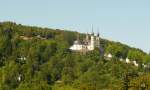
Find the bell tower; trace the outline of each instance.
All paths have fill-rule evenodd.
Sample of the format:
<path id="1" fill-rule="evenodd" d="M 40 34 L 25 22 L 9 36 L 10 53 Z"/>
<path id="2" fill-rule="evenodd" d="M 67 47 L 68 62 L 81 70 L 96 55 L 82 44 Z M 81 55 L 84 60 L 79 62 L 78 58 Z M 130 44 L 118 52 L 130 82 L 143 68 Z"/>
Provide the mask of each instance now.
<path id="1" fill-rule="evenodd" d="M 93 27 L 92 28 L 91 41 L 90 46 L 91 48 L 89 49 L 94 50 L 95 46 L 95 40 L 94 36 Z"/>
<path id="2" fill-rule="evenodd" d="M 96 47 L 100 48 L 100 36 L 99 31 L 96 36 L 96 40 L 95 45 Z"/>

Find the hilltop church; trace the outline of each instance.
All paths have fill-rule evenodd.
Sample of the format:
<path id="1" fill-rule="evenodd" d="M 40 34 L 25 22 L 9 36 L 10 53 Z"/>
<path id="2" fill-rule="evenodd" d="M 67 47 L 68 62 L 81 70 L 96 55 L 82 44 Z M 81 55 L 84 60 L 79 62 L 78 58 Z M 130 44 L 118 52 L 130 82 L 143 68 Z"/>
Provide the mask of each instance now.
<path id="1" fill-rule="evenodd" d="M 100 36 L 98 32 L 96 36 L 93 32 L 90 34 L 87 33 L 85 39 L 84 40 L 80 40 L 79 37 L 79 33 L 77 36 L 77 40 L 74 41 L 74 43 L 70 48 L 70 50 L 78 52 L 86 52 L 94 50 L 97 46 L 98 49 L 100 46 Z"/>

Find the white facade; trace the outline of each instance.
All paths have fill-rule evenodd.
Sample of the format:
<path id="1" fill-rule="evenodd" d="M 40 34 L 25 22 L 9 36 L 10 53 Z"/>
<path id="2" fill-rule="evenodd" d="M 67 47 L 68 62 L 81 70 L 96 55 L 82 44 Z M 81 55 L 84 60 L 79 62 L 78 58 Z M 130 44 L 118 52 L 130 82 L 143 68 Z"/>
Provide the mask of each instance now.
<path id="1" fill-rule="evenodd" d="M 94 37 L 92 34 L 91 39 L 91 43 L 89 47 L 91 47 L 87 49 L 92 50 L 94 50 L 95 47 L 93 46 L 95 45 L 94 42 L 95 44 Z"/>
<path id="2" fill-rule="evenodd" d="M 75 51 L 91 51 L 95 49 L 95 43 L 99 43 L 100 41 L 99 40 L 101 39 L 97 39 L 100 37 L 98 36 L 94 36 L 94 34 L 90 35 L 87 34 L 85 40 L 83 41 L 79 41 L 79 40 L 78 38 L 75 42 L 74 40 L 74 44 L 70 47 L 70 50 Z M 89 41 L 89 36 L 91 36 L 90 40 Z"/>
<path id="3" fill-rule="evenodd" d="M 109 53 L 107 57 L 110 58 L 112 58 L 112 54 Z"/>
<path id="4" fill-rule="evenodd" d="M 74 51 L 77 50 L 82 50 L 83 46 L 84 45 L 73 45 L 69 48 Z"/>
<path id="5" fill-rule="evenodd" d="M 126 63 L 130 63 L 130 59 L 128 58 L 126 58 Z"/>
<path id="6" fill-rule="evenodd" d="M 142 64 L 142 65 L 145 69 L 147 66 L 148 65 Z"/>
<path id="7" fill-rule="evenodd" d="M 107 53 L 109 54 L 104 54 L 105 59 L 107 60 L 111 60 L 112 58 L 113 57 L 111 53 Z"/>
<path id="8" fill-rule="evenodd" d="M 20 56 L 22 57 L 18 58 L 20 61 L 26 61 L 26 57 Z"/>
<path id="9" fill-rule="evenodd" d="M 138 67 L 139 66 L 137 62 L 135 61 L 133 61 L 133 64 Z"/>
<path id="10" fill-rule="evenodd" d="M 21 73 L 18 77 L 18 81 L 21 81 Z"/>
<path id="11" fill-rule="evenodd" d="M 120 61 L 123 61 L 123 58 L 120 58 Z"/>

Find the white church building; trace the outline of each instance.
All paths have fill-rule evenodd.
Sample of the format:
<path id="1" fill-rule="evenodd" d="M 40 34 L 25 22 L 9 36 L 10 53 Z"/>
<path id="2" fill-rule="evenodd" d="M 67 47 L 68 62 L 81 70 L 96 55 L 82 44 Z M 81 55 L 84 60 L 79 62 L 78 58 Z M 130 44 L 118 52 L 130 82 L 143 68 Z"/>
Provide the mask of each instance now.
<path id="1" fill-rule="evenodd" d="M 94 33 L 90 34 L 89 35 L 87 32 L 86 37 L 84 40 L 80 40 L 79 38 L 79 34 L 77 37 L 77 40 L 74 41 L 74 43 L 70 48 L 70 50 L 80 52 L 84 52 L 91 51 L 95 49 L 95 47 L 100 47 L 100 37 L 98 32 L 97 35 L 94 35 Z"/>

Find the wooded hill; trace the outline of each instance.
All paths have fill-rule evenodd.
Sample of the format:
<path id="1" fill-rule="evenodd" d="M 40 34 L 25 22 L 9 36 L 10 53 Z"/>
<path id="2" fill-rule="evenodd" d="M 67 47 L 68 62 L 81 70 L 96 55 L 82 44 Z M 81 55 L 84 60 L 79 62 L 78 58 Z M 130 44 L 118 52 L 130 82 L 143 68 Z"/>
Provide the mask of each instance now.
<path id="1" fill-rule="evenodd" d="M 85 54 L 70 52 L 69 48 L 73 43 L 74 39 L 75 41 L 77 32 L 75 32 L 64 30 L 44 28 L 37 27 L 31 26 L 27 26 L 10 22 L 2 22 L 0 25 L 0 90 L 101 90 L 105 89 L 112 90 L 136 90 L 140 88 L 144 90 L 150 90 L 150 78 L 149 69 L 150 55 L 146 53 L 139 49 L 133 48 L 118 42 L 109 41 L 101 38 L 100 42 L 103 52 L 100 52 L 98 48 L 93 51 L 89 52 Z M 136 61 L 139 66 L 134 66 L 133 63 L 126 63 L 124 59 L 128 58 L 132 61 Z M 104 56 L 104 54 L 108 54 L 111 53 L 113 57 L 109 61 Z M 81 40 L 86 36 L 83 32 L 80 36 Z M 124 61 L 120 61 L 121 58 Z"/>

